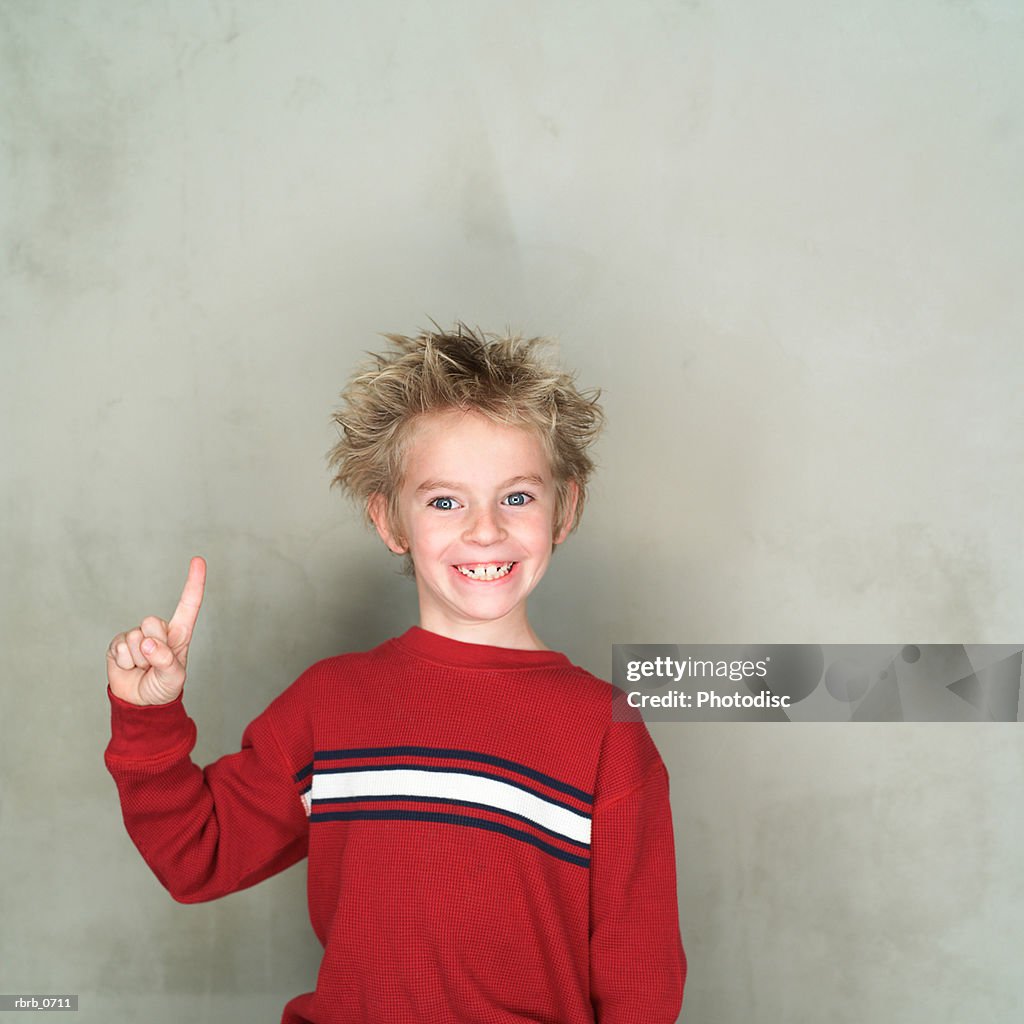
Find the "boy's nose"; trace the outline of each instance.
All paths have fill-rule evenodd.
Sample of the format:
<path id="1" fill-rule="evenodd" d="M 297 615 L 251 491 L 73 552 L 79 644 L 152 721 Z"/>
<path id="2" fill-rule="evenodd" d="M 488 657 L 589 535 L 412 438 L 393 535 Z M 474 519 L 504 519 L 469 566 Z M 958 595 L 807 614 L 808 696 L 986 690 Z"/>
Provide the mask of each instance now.
<path id="1" fill-rule="evenodd" d="M 492 544 L 504 538 L 505 532 L 493 510 L 489 509 L 481 509 L 473 518 L 465 533 L 465 539 L 479 544 Z"/>

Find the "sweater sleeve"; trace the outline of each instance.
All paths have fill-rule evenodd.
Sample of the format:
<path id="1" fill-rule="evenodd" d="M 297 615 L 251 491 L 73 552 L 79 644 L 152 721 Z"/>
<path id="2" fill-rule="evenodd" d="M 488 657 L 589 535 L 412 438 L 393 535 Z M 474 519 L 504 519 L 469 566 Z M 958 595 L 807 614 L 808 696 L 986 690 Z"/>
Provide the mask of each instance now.
<path id="1" fill-rule="evenodd" d="M 592 823 L 591 874 L 591 996 L 598 1024 L 674 1024 L 679 1014 L 686 973 L 686 961 L 679 930 L 674 843 L 667 771 L 643 722 L 623 722 L 611 724 L 602 750 Z"/>
<path id="2" fill-rule="evenodd" d="M 139 707 L 119 699 L 110 690 L 112 736 L 105 752 L 105 762 L 117 786 L 127 831 L 147 863 L 174 899 L 185 904 L 210 900 L 250 886 L 294 864 L 307 854 L 308 821 L 301 797 L 298 764 L 302 757 L 300 678 L 245 729 L 240 750 L 201 769 L 190 758 L 197 731 L 180 698 L 168 704 Z M 282 722 L 287 739 L 281 740 Z"/>

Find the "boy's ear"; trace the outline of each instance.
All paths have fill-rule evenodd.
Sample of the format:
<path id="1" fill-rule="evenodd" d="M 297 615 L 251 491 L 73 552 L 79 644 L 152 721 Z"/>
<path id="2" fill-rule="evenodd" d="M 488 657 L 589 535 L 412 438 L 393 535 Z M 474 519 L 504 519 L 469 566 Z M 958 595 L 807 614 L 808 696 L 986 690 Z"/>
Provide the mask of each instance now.
<path id="1" fill-rule="evenodd" d="M 579 489 L 575 480 L 567 481 L 568 502 L 564 517 L 553 539 L 555 545 L 562 543 L 569 534 L 574 518 L 579 496 Z"/>
<path id="2" fill-rule="evenodd" d="M 407 552 L 408 546 L 391 528 L 387 514 L 387 501 L 385 496 L 379 492 L 371 495 L 367 507 L 368 513 L 380 537 L 391 551 L 396 554 L 403 554 Z"/>

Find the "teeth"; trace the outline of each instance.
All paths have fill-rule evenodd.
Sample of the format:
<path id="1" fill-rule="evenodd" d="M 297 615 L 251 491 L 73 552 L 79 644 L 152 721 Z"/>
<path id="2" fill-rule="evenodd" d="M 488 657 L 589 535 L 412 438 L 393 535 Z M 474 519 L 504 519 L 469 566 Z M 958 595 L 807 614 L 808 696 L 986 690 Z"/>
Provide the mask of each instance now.
<path id="1" fill-rule="evenodd" d="M 471 579 L 488 580 L 496 579 L 507 575 L 515 563 L 511 562 L 470 566 L 459 565 L 455 567 L 463 575 Z"/>

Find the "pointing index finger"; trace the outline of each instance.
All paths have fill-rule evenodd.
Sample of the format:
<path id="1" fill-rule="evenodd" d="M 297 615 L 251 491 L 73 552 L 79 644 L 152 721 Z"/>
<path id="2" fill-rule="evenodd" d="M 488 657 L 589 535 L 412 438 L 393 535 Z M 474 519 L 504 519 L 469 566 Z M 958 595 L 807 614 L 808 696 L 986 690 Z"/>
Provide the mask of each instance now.
<path id="1" fill-rule="evenodd" d="M 204 592 L 206 569 L 206 563 L 202 557 L 196 556 L 190 562 L 189 573 L 176 609 L 170 621 L 168 632 L 183 633 L 186 638 L 190 638 L 198 616 Z"/>

